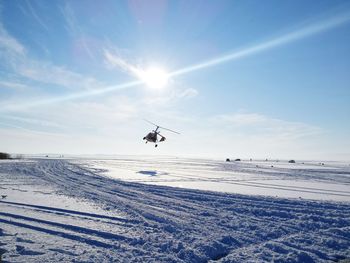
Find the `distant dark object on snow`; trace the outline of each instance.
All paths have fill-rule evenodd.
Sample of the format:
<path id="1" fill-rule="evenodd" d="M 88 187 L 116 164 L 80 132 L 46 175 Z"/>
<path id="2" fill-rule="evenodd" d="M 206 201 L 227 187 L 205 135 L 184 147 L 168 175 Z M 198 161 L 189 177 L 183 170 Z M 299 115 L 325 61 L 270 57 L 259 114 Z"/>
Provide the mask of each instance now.
<path id="1" fill-rule="evenodd" d="M 1 195 L 1 199 L 5 199 L 7 196 L 8 195 Z"/>
<path id="2" fill-rule="evenodd" d="M 289 160 L 288 163 L 296 163 L 295 160 Z"/>
<path id="3" fill-rule="evenodd" d="M 10 154 L 6 153 L 0 152 L 0 159 L 11 159 L 11 158 Z"/>
<path id="4" fill-rule="evenodd" d="M 12 158 L 14 159 L 23 159 L 24 157 L 24 155 L 22 154 L 17 154 L 13 156 L 12 154 Z"/>
<path id="5" fill-rule="evenodd" d="M 137 173 L 146 175 L 155 176 L 158 174 L 157 171 L 138 171 Z"/>
<path id="6" fill-rule="evenodd" d="M 268 161 L 267 157 L 265 160 L 266 161 Z"/>
<path id="7" fill-rule="evenodd" d="M 230 162 L 231 161 L 228 157 L 226 160 L 226 162 Z"/>
<path id="8" fill-rule="evenodd" d="M 234 160 L 236 161 L 240 161 L 242 160 L 238 158 L 236 159 Z"/>
<path id="9" fill-rule="evenodd" d="M 250 161 L 252 161 L 252 158 L 250 158 Z"/>
<path id="10" fill-rule="evenodd" d="M 275 166 L 271 165 L 271 169 L 272 168 Z"/>

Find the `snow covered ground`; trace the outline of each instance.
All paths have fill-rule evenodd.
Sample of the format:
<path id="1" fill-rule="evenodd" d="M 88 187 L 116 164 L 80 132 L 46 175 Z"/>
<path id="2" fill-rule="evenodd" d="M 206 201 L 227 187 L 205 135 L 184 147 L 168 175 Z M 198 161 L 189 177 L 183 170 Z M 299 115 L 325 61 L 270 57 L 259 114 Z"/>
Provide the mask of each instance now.
<path id="1" fill-rule="evenodd" d="M 99 168 L 106 176 L 131 182 L 137 182 L 156 185 L 163 185 L 195 189 L 254 195 L 264 195 L 291 198 L 301 198 L 325 200 L 350 201 L 350 192 L 349 188 L 350 178 L 350 163 L 334 162 L 299 162 L 290 164 L 286 161 L 251 161 L 229 162 L 217 161 L 202 159 L 190 159 L 169 157 L 137 158 L 128 157 L 115 159 L 78 160 L 74 162 L 89 168 Z"/>
<path id="2" fill-rule="evenodd" d="M 230 162 L 176 158 L 137 158 L 127 157 L 115 159 L 36 159 L 0 161 L 0 195 L 7 196 L 0 200 L 0 253 L 4 262 L 209 262 L 332 262 L 350 258 L 350 165 L 345 163 L 327 162 L 323 165 L 316 162 L 289 164 L 285 162 Z"/>

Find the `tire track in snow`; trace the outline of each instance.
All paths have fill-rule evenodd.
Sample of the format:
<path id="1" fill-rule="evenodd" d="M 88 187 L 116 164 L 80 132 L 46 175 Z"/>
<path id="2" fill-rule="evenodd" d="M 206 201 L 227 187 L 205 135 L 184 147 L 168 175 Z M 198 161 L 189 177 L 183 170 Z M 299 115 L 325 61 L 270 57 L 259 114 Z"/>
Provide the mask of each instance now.
<path id="1" fill-rule="evenodd" d="M 34 205 L 21 203 L 5 201 L 0 200 L 0 204 L 20 207 L 27 208 L 37 211 L 51 213 L 49 212 L 54 213 L 58 215 L 72 215 L 79 216 L 85 218 L 93 218 L 101 220 L 101 219 L 110 220 L 104 222 L 109 223 L 111 222 L 109 221 L 117 222 L 138 224 L 139 222 L 138 221 L 130 220 L 124 219 L 126 218 L 97 214 L 91 213 L 72 210 L 53 207 L 44 206 L 38 205 Z"/>
<path id="2" fill-rule="evenodd" d="M 37 218 L 19 215 L 15 214 L 0 212 L 0 216 L 4 217 L 17 219 L 19 220 L 31 222 L 35 223 L 39 223 L 41 225 L 46 225 L 51 226 L 56 228 L 60 228 L 71 231 L 86 234 L 95 236 L 107 239 L 120 240 L 124 241 L 125 240 L 131 240 L 131 238 L 117 234 L 106 232 L 101 231 L 83 227 L 55 222 L 51 221 L 44 220 Z"/>
<path id="3" fill-rule="evenodd" d="M 72 239 L 70 240 L 86 243 L 86 244 L 105 248 L 118 248 L 117 246 L 88 238 L 83 237 L 83 236 L 71 234 L 69 233 L 55 230 L 38 226 L 31 224 L 19 222 L 18 221 L 8 220 L 0 218 L 0 222 L 6 224 L 24 228 L 48 234 L 55 236 L 58 236 L 63 238 Z"/>

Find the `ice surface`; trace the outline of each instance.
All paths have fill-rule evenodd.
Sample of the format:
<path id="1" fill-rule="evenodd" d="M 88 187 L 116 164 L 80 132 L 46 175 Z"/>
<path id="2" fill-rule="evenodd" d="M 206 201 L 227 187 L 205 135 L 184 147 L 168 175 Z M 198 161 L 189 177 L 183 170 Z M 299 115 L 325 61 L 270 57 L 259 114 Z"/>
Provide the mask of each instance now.
<path id="1" fill-rule="evenodd" d="M 4 262 L 209 262 L 329 262 L 350 258 L 350 238 L 349 167 L 345 164 L 333 163 L 322 165 L 317 163 L 297 164 L 258 162 L 227 163 L 218 161 L 172 158 L 133 158 L 129 157 L 105 160 L 71 159 L 38 159 L 0 162 L 0 195 L 7 196 L 0 200 L 0 251 Z M 269 195 L 290 196 L 303 198 L 276 198 Z M 250 195 L 231 194 L 240 191 Z M 164 186 L 169 185 L 180 186 L 184 188 Z M 306 200 L 309 196 L 315 200 Z M 202 188 L 210 191 L 194 189 Z"/>

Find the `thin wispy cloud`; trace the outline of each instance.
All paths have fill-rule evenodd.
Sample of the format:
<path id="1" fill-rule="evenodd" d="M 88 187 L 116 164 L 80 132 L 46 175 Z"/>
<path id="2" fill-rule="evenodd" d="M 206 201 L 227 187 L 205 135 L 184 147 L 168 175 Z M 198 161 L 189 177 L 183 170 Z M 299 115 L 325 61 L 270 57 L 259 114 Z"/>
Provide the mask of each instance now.
<path id="1" fill-rule="evenodd" d="M 77 26 L 78 24 L 75 17 L 74 12 L 71 8 L 67 2 L 63 7 L 60 8 L 60 10 L 65 22 L 64 26 L 68 32 L 72 35 L 76 35 L 77 33 L 81 33 L 81 31 L 80 27 Z"/>
<path id="2" fill-rule="evenodd" d="M 7 52 L 16 53 L 22 55 L 24 55 L 26 50 L 24 46 L 7 32 L 0 20 L 0 48 L 4 50 L 1 52 Z"/>
<path id="3" fill-rule="evenodd" d="M 53 84 L 66 89 L 77 90 L 85 89 L 86 90 L 97 89 L 100 87 L 104 87 L 107 91 L 111 87 L 109 87 L 92 77 L 80 74 L 70 70 L 62 66 L 56 66 L 50 62 L 34 59 L 30 57 L 25 47 L 16 39 L 9 34 L 4 28 L 2 24 L 0 24 L 0 46 L 2 62 L 12 69 L 15 75 L 26 78 L 29 80 L 38 82 L 41 84 Z M 77 96 L 73 93 L 70 97 L 73 98 Z M 82 94 L 83 98 L 87 94 Z M 8 84 L 10 82 L 3 80 Z"/>
<path id="4" fill-rule="evenodd" d="M 142 75 L 142 69 L 128 62 L 119 55 L 115 54 L 108 50 L 104 50 L 104 54 L 105 60 L 106 65 L 112 68 L 118 68 L 118 69 L 131 75 L 138 78 Z"/>
<path id="5" fill-rule="evenodd" d="M 23 63 L 17 67 L 17 73 L 26 78 L 37 81 L 43 83 L 50 84 L 54 84 L 63 87 L 67 89 L 75 90 L 84 89 L 95 89 L 102 86 L 102 84 L 94 78 L 77 73 L 60 66 L 55 66 L 50 63 L 42 61 L 38 61 L 32 60 L 28 58 L 24 58 Z"/>
<path id="6" fill-rule="evenodd" d="M 288 139 L 294 139 L 316 135 L 324 133 L 324 130 L 319 127 L 304 123 L 300 122 L 296 122 L 283 120 L 271 117 L 257 113 L 235 113 L 233 114 L 226 114 L 218 115 L 212 118 L 212 122 L 216 123 L 220 123 L 224 127 L 233 128 L 237 133 L 243 132 L 247 134 L 251 133 L 254 134 L 257 132 L 262 135 L 271 136 Z"/>
<path id="7" fill-rule="evenodd" d="M 237 113 L 233 114 L 226 114 L 215 116 L 214 120 L 219 120 L 235 126 L 244 126 L 255 125 L 267 122 L 271 119 L 263 115 L 256 113 Z"/>
<path id="8" fill-rule="evenodd" d="M 190 99 L 196 97 L 199 93 L 196 89 L 192 88 L 182 88 L 174 87 L 174 88 L 170 90 L 165 93 L 155 94 L 150 94 L 152 95 L 146 97 L 142 100 L 143 102 L 146 106 L 159 107 L 166 107 L 168 108 L 172 106 L 178 102 L 178 101 L 183 100 Z"/>
<path id="9" fill-rule="evenodd" d="M 7 115 L 1 117 L 8 120 L 10 120 L 27 124 L 31 124 L 40 126 L 44 127 L 55 128 L 60 128 L 58 129 L 66 128 L 65 126 L 58 124 L 54 122 L 42 119 L 28 117 L 12 116 L 5 116 Z"/>
<path id="10" fill-rule="evenodd" d="M 25 131 L 26 133 L 40 135 L 58 136 L 59 137 L 66 136 L 66 135 L 58 133 L 52 132 L 46 132 L 39 130 L 30 129 L 20 126 L 7 123 L 2 122 L 1 121 L 0 126 L 7 127 L 17 130 L 21 131 Z"/>
<path id="11" fill-rule="evenodd" d="M 54 97 L 49 97 L 38 100 L 34 100 L 30 102 L 22 102 L 15 105 L 13 103 L 4 105 L 0 108 L 0 112 L 13 111 L 20 111 L 25 110 L 29 108 L 55 104 L 60 102 L 64 102 L 68 101 L 81 99 L 99 95 L 104 94 L 108 92 L 127 89 L 133 87 L 140 85 L 143 82 L 137 81 L 133 82 L 130 82 L 119 85 L 115 85 L 104 87 L 100 89 L 89 90 L 83 92 L 71 93 L 67 95 L 56 96 Z"/>
<path id="12" fill-rule="evenodd" d="M 60 10 L 65 22 L 64 26 L 69 34 L 70 34 L 72 38 L 79 38 L 79 42 L 80 46 L 81 47 L 85 50 L 86 54 L 92 59 L 96 59 L 96 56 L 89 46 L 89 44 L 87 43 L 85 35 L 82 28 L 80 26 L 73 9 L 71 7 L 68 2 L 60 9 Z"/>
<path id="13" fill-rule="evenodd" d="M 27 1 L 25 1 L 32 17 L 36 20 L 38 24 L 48 32 L 49 32 L 49 27 L 48 29 L 47 22 L 46 24 L 35 10 L 35 8 L 31 5 L 31 1 L 25 0 Z"/>
<path id="14" fill-rule="evenodd" d="M 199 94 L 198 90 L 197 90 L 193 88 L 187 88 L 187 89 L 179 91 L 176 95 L 176 97 L 181 98 L 186 98 L 186 99 L 195 97 Z"/>
<path id="15" fill-rule="evenodd" d="M 29 87 L 26 85 L 25 84 L 11 81 L 0 81 L 0 87 L 7 88 L 11 89 L 20 90 L 28 89 Z"/>

